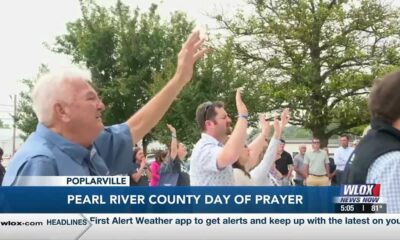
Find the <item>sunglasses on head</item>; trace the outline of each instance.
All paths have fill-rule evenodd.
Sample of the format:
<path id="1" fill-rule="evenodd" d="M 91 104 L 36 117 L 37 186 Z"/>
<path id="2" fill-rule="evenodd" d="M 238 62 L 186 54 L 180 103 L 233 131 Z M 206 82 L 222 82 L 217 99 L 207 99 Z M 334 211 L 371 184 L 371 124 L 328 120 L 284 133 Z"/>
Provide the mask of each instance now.
<path id="1" fill-rule="evenodd" d="M 207 102 L 207 104 L 204 111 L 204 115 L 203 118 L 204 116 L 204 121 L 207 120 L 207 116 L 209 111 L 214 105 L 215 104 L 211 102 Z"/>

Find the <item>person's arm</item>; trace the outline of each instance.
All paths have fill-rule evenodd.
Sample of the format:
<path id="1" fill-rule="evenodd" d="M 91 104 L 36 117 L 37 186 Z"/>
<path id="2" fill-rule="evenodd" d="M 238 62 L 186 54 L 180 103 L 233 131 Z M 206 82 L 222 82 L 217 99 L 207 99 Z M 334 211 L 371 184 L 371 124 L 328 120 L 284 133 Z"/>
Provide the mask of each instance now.
<path id="1" fill-rule="evenodd" d="M 274 169 L 274 171 L 282 177 L 279 171 L 275 168 L 275 164 L 273 164 L 277 154 L 278 148 L 281 142 L 280 140 L 282 132 L 282 130 L 286 125 L 289 119 L 288 116 L 288 110 L 284 110 L 285 114 L 281 119 L 287 119 L 279 123 L 277 114 L 274 119 L 274 133 L 270 143 L 266 152 L 262 160 L 259 165 L 254 168 L 250 173 L 252 179 L 256 185 L 266 185 L 268 181 L 268 177 L 267 173 Z"/>
<path id="2" fill-rule="evenodd" d="M 334 178 L 336 174 L 336 170 L 334 171 L 333 172 L 329 174 L 329 178 L 332 179 Z"/>
<path id="3" fill-rule="evenodd" d="M 340 164 L 339 152 L 339 148 L 335 150 L 334 155 L 334 162 L 336 165 Z"/>
<path id="4" fill-rule="evenodd" d="M 305 178 L 307 178 L 309 174 L 309 164 L 307 163 L 308 164 L 304 164 L 304 172 Z"/>
<path id="5" fill-rule="evenodd" d="M 269 121 L 268 123 L 265 119 L 265 115 L 263 114 L 259 114 L 259 123 L 261 127 L 261 132 L 248 146 L 248 147 L 250 151 L 250 158 L 247 164 L 246 165 L 246 169 L 251 169 L 255 167 L 258 163 L 259 158 L 261 153 L 264 148 L 264 147 L 268 146 L 268 142 L 267 144 L 266 139 L 268 137 L 270 130 Z"/>
<path id="6" fill-rule="evenodd" d="M 325 164 L 326 176 L 330 177 L 329 176 L 330 172 L 329 162 L 329 158 L 327 154 L 325 154 L 325 157 L 324 162 Z"/>
<path id="7" fill-rule="evenodd" d="M 304 178 L 306 178 L 306 176 L 304 172 L 305 171 L 302 171 L 299 167 L 299 160 L 297 160 L 296 156 L 294 159 L 294 163 L 293 167 L 294 165 L 294 170 L 296 173 L 297 174 L 298 174 Z"/>
<path id="8" fill-rule="evenodd" d="M 288 175 L 287 175 L 290 180 L 292 178 L 293 170 L 293 161 L 291 155 L 290 157 L 290 162 L 292 162 L 288 164 Z"/>
<path id="9" fill-rule="evenodd" d="M 329 168 L 329 164 L 325 163 L 326 176 L 328 176 L 329 178 L 330 173 Z"/>
<path id="10" fill-rule="evenodd" d="M 171 133 L 171 137 L 170 156 L 170 160 L 172 161 L 176 158 L 177 154 L 178 144 L 176 130 L 172 125 L 168 124 L 167 125 Z"/>
<path id="11" fill-rule="evenodd" d="M 222 150 L 219 154 L 217 158 L 217 165 L 218 169 L 222 169 L 236 162 L 244 146 L 245 142 L 247 126 L 247 119 L 248 113 L 246 105 L 243 102 L 241 96 L 240 89 L 237 89 L 236 94 L 236 103 L 237 109 L 239 116 L 234 129 L 229 139 L 226 143 Z"/>
<path id="12" fill-rule="evenodd" d="M 192 79 L 194 63 L 199 59 L 207 52 L 206 48 L 202 49 L 204 39 L 200 39 L 200 34 L 198 30 L 190 35 L 183 45 L 178 57 L 178 62 L 176 72 L 174 76 L 161 91 L 156 94 L 151 100 L 138 111 L 131 116 L 126 122 L 130 130 L 133 142 L 134 145 L 141 140 L 160 120 L 166 112 L 174 100 L 181 91 L 185 85 Z"/>
<path id="13" fill-rule="evenodd" d="M 307 178 L 309 174 L 309 158 L 307 154 L 307 152 L 304 157 L 304 172 L 305 178 Z"/>
<path id="14" fill-rule="evenodd" d="M 146 169 L 146 164 L 145 160 L 142 160 L 140 166 L 140 167 L 136 172 L 131 175 L 131 177 L 135 183 L 139 182 L 140 178 L 141 178 L 142 174 L 147 168 Z"/>
<path id="15" fill-rule="evenodd" d="M 275 159 L 276 153 L 281 142 L 280 140 L 274 137 L 271 140 L 262 160 L 259 165 L 257 165 L 254 169 L 250 171 L 251 178 L 255 184 L 255 185 L 262 186 L 267 184 L 268 180 L 268 171 L 269 173 L 272 168 L 274 168 L 273 164 Z"/>

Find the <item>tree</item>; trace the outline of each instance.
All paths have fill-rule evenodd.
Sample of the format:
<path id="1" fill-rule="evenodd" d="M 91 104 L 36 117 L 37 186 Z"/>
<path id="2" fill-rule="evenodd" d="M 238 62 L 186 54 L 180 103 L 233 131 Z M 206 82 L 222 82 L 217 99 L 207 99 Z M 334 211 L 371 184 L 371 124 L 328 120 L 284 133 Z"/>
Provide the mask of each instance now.
<path id="1" fill-rule="evenodd" d="M 232 19 L 221 15 L 214 16 L 221 25 L 234 39 L 234 55 L 237 60 L 237 67 L 248 73 L 254 95 L 258 97 L 262 107 L 267 106 L 270 111 L 287 107 L 291 108 L 292 116 L 291 124 L 300 125 L 311 130 L 314 136 L 320 138 L 322 146 L 326 146 L 329 136 L 350 131 L 356 127 L 367 123 L 369 119 L 366 97 L 373 80 L 400 63 L 399 53 L 400 41 L 398 29 L 399 23 L 399 9 L 376 0 L 355 1 L 335 0 L 249 0 L 249 7 L 238 11 Z M 255 111 L 265 111 L 265 109 L 251 109 Z"/>
<path id="2" fill-rule="evenodd" d="M 200 130 L 197 124 L 195 115 L 197 106 L 202 103 L 208 101 L 223 101 L 225 104 L 225 108 L 233 120 L 232 126 L 235 124 L 235 117 L 237 113 L 235 102 L 235 90 L 239 87 L 246 86 L 248 81 L 246 75 L 235 66 L 235 60 L 232 54 L 233 42 L 228 40 L 226 44 L 220 47 L 214 49 L 214 51 L 196 65 L 196 70 L 191 84 L 181 93 L 162 120 L 157 126 L 155 132 L 159 141 L 169 144 L 171 135 L 166 126 L 167 123 L 173 124 L 177 131 L 178 139 L 188 145 L 194 144 L 200 137 Z M 165 85 L 166 80 L 166 76 L 170 75 L 174 69 L 171 63 L 165 70 L 157 75 L 154 82 L 150 88 L 154 94 L 158 92 L 161 87 Z M 251 98 L 251 93 L 246 91 L 244 95 L 244 100 L 247 106 L 251 106 L 255 105 Z M 256 113 L 253 118 L 257 118 Z"/>
<path id="3" fill-rule="evenodd" d="M 31 93 L 33 89 L 35 83 L 41 76 L 49 71 L 48 67 L 42 64 L 39 68 L 39 71 L 35 79 L 23 79 L 21 83 L 25 84 L 28 89 L 19 93 L 17 108 L 18 110 L 16 114 L 16 124 L 17 128 L 21 130 L 24 133 L 20 136 L 25 140 L 33 132 L 34 132 L 38 123 L 38 120 L 33 110 L 32 104 Z"/>
<path id="4" fill-rule="evenodd" d="M 157 12 L 157 5 L 152 5 L 147 12 L 141 13 L 138 8 L 132 12 L 128 6 L 119 1 L 110 9 L 98 5 L 93 1 L 82 1 L 80 3 L 83 17 L 67 24 L 67 33 L 57 37 L 53 51 L 70 55 L 75 63 L 84 64 L 92 73 L 93 82 L 106 106 L 106 110 L 102 117 L 105 124 L 113 124 L 126 121 L 131 115 L 142 107 L 152 97 L 148 87 L 153 83 L 156 74 L 165 70 L 167 64 L 173 64 L 175 69 L 176 56 L 180 49 L 182 44 L 193 29 L 194 24 L 188 20 L 185 14 L 177 12 L 171 15 L 169 21 L 162 22 Z M 149 134 L 143 138 L 144 149 L 153 136 Z M 173 73 L 163 77 L 170 79 Z"/>
<path id="5" fill-rule="evenodd" d="M 0 128 L 9 128 L 9 125 L 5 124 L 0 118 Z"/>

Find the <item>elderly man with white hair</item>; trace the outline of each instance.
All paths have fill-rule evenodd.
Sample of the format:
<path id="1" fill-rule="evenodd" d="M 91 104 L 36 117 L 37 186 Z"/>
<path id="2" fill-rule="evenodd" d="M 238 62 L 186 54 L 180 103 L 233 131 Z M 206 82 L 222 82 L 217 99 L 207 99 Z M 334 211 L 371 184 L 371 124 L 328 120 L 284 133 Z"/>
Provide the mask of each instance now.
<path id="1" fill-rule="evenodd" d="M 176 73 L 161 91 L 124 123 L 104 128 L 101 115 L 105 107 L 90 83 L 90 74 L 81 70 L 66 70 L 62 72 L 46 74 L 38 81 L 32 93 L 33 107 L 39 121 L 35 132 L 31 134 L 20 150 L 16 153 L 9 166 L 3 182 L 3 186 L 20 185 L 31 185 L 24 176 L 93 176 L 127 174 L 130 168 L 133 145 L 142 139 L 160 120 L 179 93 L 192 77 L 195 62 L 203 56 L 208 50 L 203 47 L 204 39 L 200 38 L 200 32 L 193 32 L 183 45 L 178 57 Z"/>

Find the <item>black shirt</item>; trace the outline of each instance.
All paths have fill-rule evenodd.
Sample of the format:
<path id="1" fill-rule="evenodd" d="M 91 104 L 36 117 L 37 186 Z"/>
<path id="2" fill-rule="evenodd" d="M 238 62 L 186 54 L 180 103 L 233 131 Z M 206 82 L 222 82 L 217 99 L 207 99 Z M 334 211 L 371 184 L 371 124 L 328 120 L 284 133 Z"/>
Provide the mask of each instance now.
<path id="1" fill-rule="evenodd" d="M 3 179 L 4 176 L 6 171 L 3 165 L 0 163 L 0 186 L 1 186 Z"/>
<path id="2" fill-rule="evenodd" d="M 276 160 L 275 165 L 276 163 L 276 168 L 281 174 L 285 176 L 289 173 L 288 166 L 289 165 L 293 165 L 293 161 L 292 157 L 288 152 L 284 151 L 283 152 L 280 159 Z"/>
<path id="3" fill-rule="evenodd" d="M 143 171 L 140 178 L 138 182 L 135 182 L 130 176 L 130 186 L 149 186 L 149 179 L 146 173 L 146 171 Z M 136 169 L 134 173 L 136 173 L 138 170 L 140 166 L 138 164 L 134 163 L 135 169 Z M 133 173 L 129 174 L 132 175 L 132 174 Z"/>

